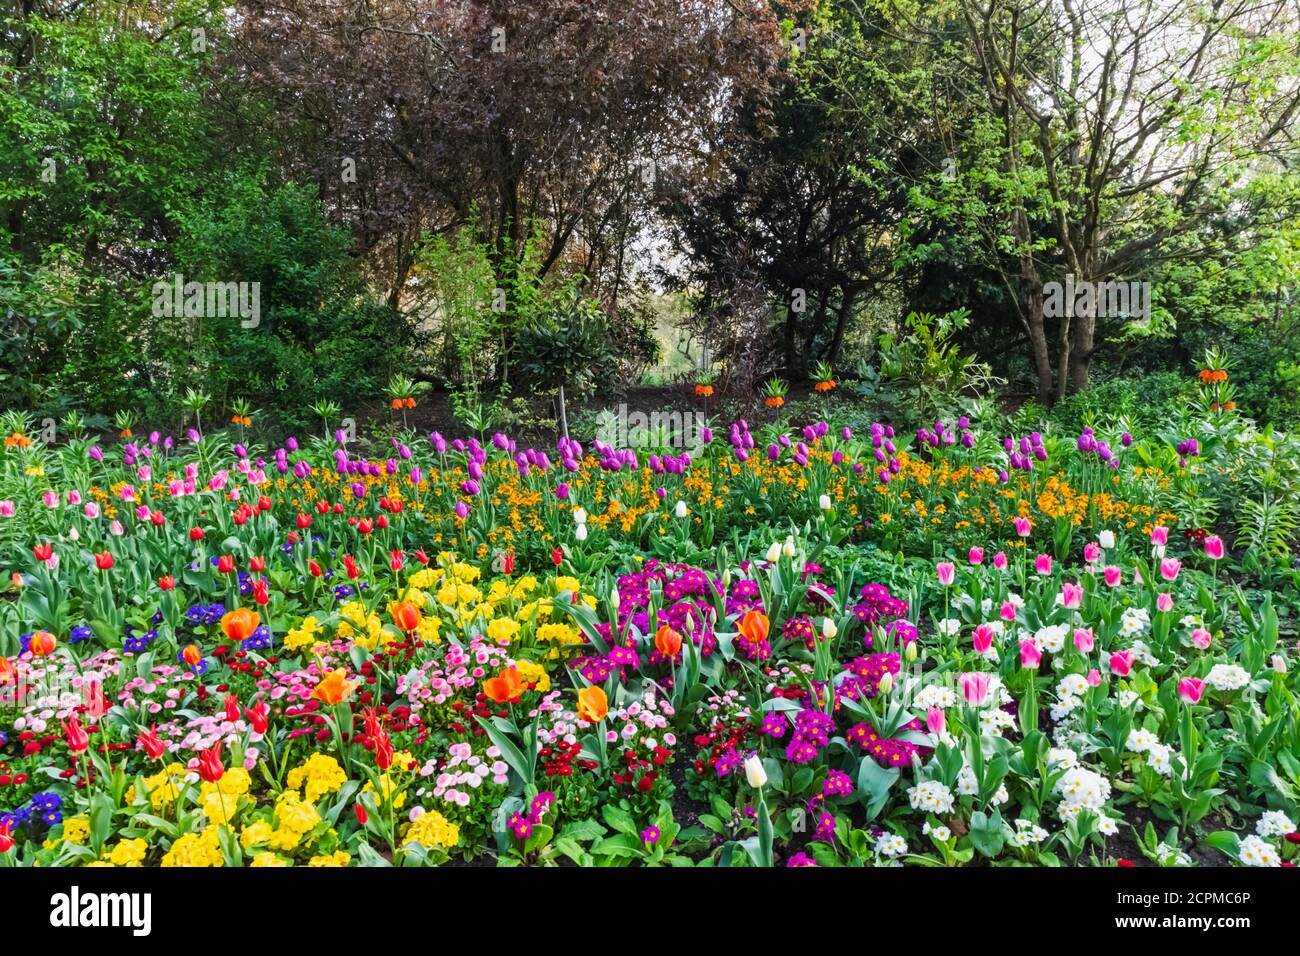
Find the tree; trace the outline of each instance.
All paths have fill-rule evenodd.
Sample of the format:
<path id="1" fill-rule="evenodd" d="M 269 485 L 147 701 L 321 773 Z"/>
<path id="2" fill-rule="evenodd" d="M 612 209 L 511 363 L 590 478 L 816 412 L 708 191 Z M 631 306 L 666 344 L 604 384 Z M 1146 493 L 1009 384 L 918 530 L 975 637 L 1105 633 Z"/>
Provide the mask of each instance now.
<path id="1" fill-rule="evenodd" d="M 1292 0 L 1224 0 L 1209 5 L 1185 0 L 956 0 L 919 9 L 911 3 L 889 2 L 892 18 L 916 36 L 933 36 L 957 17 L 967 37 L 952 53 L 963 66 L 968 90 L 983 102 L 979 145 L 953 180 L 932 184 L 956 225 L 978 221 L 985 262 L 1001 274 L 1027 337 L 1045 403 L 1086 386 L 1100 336 L 1133 318 L 1099 310 L 1096 296 L 1082 297 L 1054 321 L 1045 314 L 1045 283 L 1069 279 L 1077 289 L 1096 290 L 1113 281 L 1149 280 L 1157 266 L 1173 257 L 1193 258 L 1204 252 L 1196 243 L 1181 241 L 1227 213 L 1242 184 L 1279 167 L 1296 150 L 1295 123 L 1300 111 L 1300 13 Z"/>

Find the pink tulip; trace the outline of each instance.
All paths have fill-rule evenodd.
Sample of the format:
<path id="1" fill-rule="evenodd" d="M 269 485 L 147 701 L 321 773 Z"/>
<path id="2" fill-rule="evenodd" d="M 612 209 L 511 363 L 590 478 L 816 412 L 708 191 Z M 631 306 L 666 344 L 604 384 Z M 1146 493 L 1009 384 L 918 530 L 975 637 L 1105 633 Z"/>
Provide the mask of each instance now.
<path id="1" fill-rule="evenodd" d="M 1110 656 L 1109 663 L 1111 672 L 1119 676 L 1126 676 L 1131 672 L 1135 654 L 1131 651 L 1115 652 Z"/>
<path id="2" fill-rule="evenodd" d="M 941 562 L 936 565 L 936 571 L 939 582 L 946 587 L 951 586 L 955 578 L 955 565 L 951 562 Z"/>
<path id="3" fill-rule="evenodd" d="M 144 521 L 149 519 L 150 515 L 150 510 L 148 506 L 144 505 L 140 505 L 135 509 L 135 513 L 138 520 Z"/>
<path id="4" fill-rule="evenodd" d="M 1200 650 L 1205 650 L 1209 648 L 1212 642 L 1212 635 L 1207 630 L 1200 628 L 1192 630 L 1191 639 L 1194 646 Z"/>
<path id="5" fill-rule="evenodd" d="M 1017 517 L 1013 520 L 1016 533 L 1019 537 L 1027 537 L 1031 534 L 1033 526 L 1032 522 L 1028 519 L 1023 517 Z"/>
<path id="6" fill-rule="evenodd" d="M 42 497 L 43 502 L 47 508 L 53 509 L 59 505 L 59 496 L 57 492 L 51 490 L 45 492 Z"/>
<path id="7" fill-rule="evenodd" d="M 991 684 L 991 676 L 987 673 L 981 672 L 963 673 L 960 678 L 960 684 L 964 699 L 970 704 L 977 707 L 984 704 L 988 696 Z"/>
<path id="8" fill-rule="evenodd" d="M 1101 685 L 1103 679 L 1101 674 L 1098 670 L 1094 668 L 1086 675 L 1086 679 L 1090 686 L 1096 687 Z"/>
<path id="9" fill-rule="evenodd" d="M 87 518 L 93 520 L 98 518 L 100 514 L 100 509 L 98 504 L 94 502 L 88 502 L 84 507 L 84 513 Z"/>
<path id="10" fill-rule="evenodd" d="M 125 530 L 121 522 L 115 519 L 110 523 L 109 530 L 112 535 L 116 536 L 120 536 L 124 534 Z"/>
<path id="11" fill-rule="evenodd" d="M 1039 554 L 1035 559 L 1035 572 L 1040 575 L 1050 575 L 1052 572 L 1052 559 L 1050 555 L 1044 554 Z"/>
<path id="12" fill-rule="evenodd" d="M 931 706 L 927 711 L 926 718 L 927 731 L 936 736 L 942 735 L 946 728 L 946 716 L 944 711 L 940 708 Z"/>
<path id="13" fill-rule="evenodd" d="M 1174 558 L 1163 558 L 1160 564 L 1160 573 L 1165 580 L 1173 582 L 1177 578 L 1181 568 L 1181 561 Z"/>
<path id="14" fill-rule="evenodd" d="M 1007 557 L 1004 552 L 997 552 L 994 557 L 993 561 L 995 569 L 1000 571 L 1005 569 L 1007 567 L 1008 561 Z"/>
<path id="15" fill-rule="evenodd" d="M 1036 668 L 1040 665 L 1042 657 L 1042 653 L 1032 639 L 1025 639 L 1020 642 L 1020 654 L 1022 667 L 1029 668 Z"/>
<path id="16" fill-rule="evenodd" d="M 981 565 L 984 558 L 984 549 L 980 547 L 971 547 L 968 556 L 969 563 L 972 565 Z"/>
<path id="17" fill-rule="evenodd" d="M 1212 535 L 1205 538 L 1204 543 L 1205 554 L 1211 559 L 1216 561 L 1222 559 L 1225 554 L 1225 548 L 1223 540 L 1218 536 Z"/>
<path id="18" fill-rule="evenodd" d="M 1011 601 L 1006 601 L 1001 605 L 1000 614 L 1002 619 L 1009 622 L 1015 620 L 1017 611 L 1015 606 Z"/>
<path id="19" fill-rule="evenodd" d="M 1199 703 L 1204 693 L 1205 683 L 1204 679 L 1185 677 L 1178 683 L 1178 692 L 1182 702 L 1192 705 Z"/>
<path id="20" fill-rule="evenodd" d="M 82 495 L 78 490 L 74 489 L 69 491 L 67 497 L 69 505 L 75 506 L 81 504 L 82 500 Z"/>
<path id="21" fill-rule="evenodd" d="M 1062 586 L 1062 604 L 1067 609 L 1078 609 L 1081 605 L 1083 597 L 1083 589 L 1078 583 L 1065 582 Z"/>
<path id="22" fill-rule="evenodd" d="M 1174 606 L 1173 596 L 1167 592 L 1162 592 L 1157 595 L 1157 610 L 1161 612 L 1168 612 L 1172 610 Z"/>
<path id="23" fill-rule="evenodd" d="M 1073 643 L 1081 654 L 1089 654 L 1095 646 L 1095 638 L 1092 630 L 1085 628 L 1076 628 L 1073 633 Z"/>
<path id="24" fill-rule="evenodd" d="M 980 624 L 974 631 L 972 638 L 974 649 L 976 652 L 982 655 L 988 652 L 991 647 L 994 636 L 994 630 L 987 624 Z"/>
<path id="25" fill-rule="evenodd" d="M 1101 549 L 1098 543 L 1094 542 L 1088 542 L 1084 548 L 1084 558 L 1086 563 L 1092 564 L 1098 561 L 1101 555 Z"/>
<path id="26" fill-rule="evenodd" d="M 1157 525 L 1153 527 L 1151 534 L 1151 541 L 1153 545 L 1162 546 L 1167 545 L 1168 535 L 1168 528 Z"/>
<path id="27" fill-rule="evenodd" d="M 1106 567 L 1103 572 L 1105 582 L 1107 586 L 1114 587 L 1120 585 L 1122 580 L 1121 570 L 1116 566 L 1111 565 Z"/>
<path id="28" fill-rule="evenodd" d="M 11 518 L 15 516 L 16 512 L 16 504 L 11 500 L 4 500 L 0 502 L 0 517 Z"/>

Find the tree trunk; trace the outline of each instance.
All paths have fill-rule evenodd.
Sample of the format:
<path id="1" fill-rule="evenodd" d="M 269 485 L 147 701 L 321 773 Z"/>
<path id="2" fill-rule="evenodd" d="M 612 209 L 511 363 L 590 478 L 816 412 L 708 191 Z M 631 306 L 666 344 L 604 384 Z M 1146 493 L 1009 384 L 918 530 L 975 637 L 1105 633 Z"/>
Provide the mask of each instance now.
<path id="1" fill-rule="evenodd" d="M 567 415 L 564 390 L 564 386 L 561 384 L 558 390 L 558 409 L 562 434 L 566 442 L 569 438 L 569 433 L 567 421 Z"/>
<path id="2" fill-rule="evenodd" d="M 837 315 L 835 331 L 827 355 L 827 362 L 833 364 L 837 361 L 842 347 L 844 335 L 849 321 L 852 316 L 857 294 L 857 289 L 851 287 L 845 289 Z"/>

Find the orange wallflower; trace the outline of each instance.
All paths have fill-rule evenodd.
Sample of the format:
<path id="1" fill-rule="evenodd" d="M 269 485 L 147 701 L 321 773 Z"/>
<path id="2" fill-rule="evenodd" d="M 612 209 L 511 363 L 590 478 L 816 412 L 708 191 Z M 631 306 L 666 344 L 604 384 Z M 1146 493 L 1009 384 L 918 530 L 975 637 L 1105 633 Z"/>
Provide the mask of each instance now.
<path id="1" fill-rule="evenodd" d="M 604 719 L 608 712 L 608 701 L 605 692 L 599 686 L 591 686 L 578 691 L 578 704 L 577 713 L 580 718 L 590 723 L 597 723 Z"/>

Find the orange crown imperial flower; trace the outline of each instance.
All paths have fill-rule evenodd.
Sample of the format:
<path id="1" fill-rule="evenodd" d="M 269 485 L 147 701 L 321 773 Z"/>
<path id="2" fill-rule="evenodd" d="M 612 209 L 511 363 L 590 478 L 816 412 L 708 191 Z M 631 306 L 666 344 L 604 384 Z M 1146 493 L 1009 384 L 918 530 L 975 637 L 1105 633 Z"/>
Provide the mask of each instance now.
<path id="1" fill-rule="evenodd" d="M 328 705 L 337 705 L 350 697 L 359 685 L 359 682 L 350 682 L 346 680 L 346 673 L 344 669 L 340 668 L 328 673 L 324 676 L 313 691 L 311 696 L 316 699 Z"/>
<path id="2" fill-rule="evenodd" d="M 578 691 L 578 702 L 577 713 L 580 718 L 594 725 L 604 719 L 608 712 L 608 699 L 603 689 L 597 686 L 591 686 Z"/>

